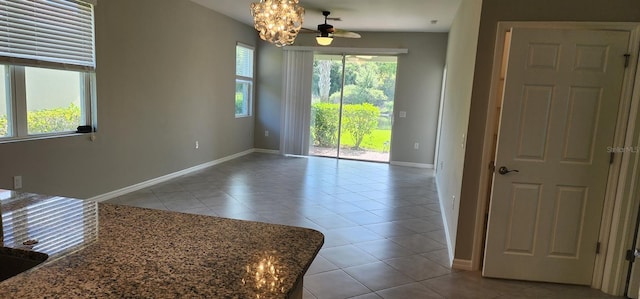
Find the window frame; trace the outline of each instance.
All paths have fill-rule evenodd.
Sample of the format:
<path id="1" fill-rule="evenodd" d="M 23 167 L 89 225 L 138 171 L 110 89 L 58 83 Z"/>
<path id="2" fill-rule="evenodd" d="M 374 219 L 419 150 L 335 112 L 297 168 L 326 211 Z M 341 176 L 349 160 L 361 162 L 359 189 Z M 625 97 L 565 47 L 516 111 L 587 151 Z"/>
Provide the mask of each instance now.
<path id="1" fill-rule="evenodd" d="M 255 51 L 255 47 L 243 43 L 237 42 L 235 50 L 236 65 L 235 70 L 235 86 L 238 84 L 249 84 L 249 88 L 245 103 L 246 109 L 245 113 L 240 113 L 242 114 L 235 113 L 235 93 L 236 88 L 234 87 L 234 112 L 235 118 L 242 118 L 251 117 L 253 112 L 253 107 L 255 91 L 255 58 L 256 54 Z M 243 48 L 251 51 L 252 55 L 251 56 L 252 76 L 250 77 L 238 75 L 237 61 L 239 48 Z"/>
<path id="2" fill-rule="evenodd" d="M 0 143 L 15 141 L 29 140 L 54 137 L 60 137 L 78 134 L 76 130 L 29 134 L 28 129 L 26 83 L 26 75 L 25 68 L 31 66 L 0 64 L 0 66 L 6 69 L 6 78 L 2 78 L 6 81 L 6 96 L 7 128 L 8 136 L 0 136 Z M 87 71 L 71 70 L 80 74 L 80 101 L 81 119 L 78 126 L 85 125 L 91 125 L 94 132 L 97 125 L 95 77 L 95 72 Z M 48 68 L 55 70 L 61 70 L 57 68 Z"/>
<path id="3" fill-rule="evenodd" d="M 29 134 L 27 96 L 26 68 L 46 69 L 78 72 L 80 76 L 80 119 L 78 126 L 90 125 L 94 133 L 97 129 L 97 101 L 95 39 L 95 8 L 98 0 L 65 0 L 48 3 L 30 0 L 21 2 L 20 7 L 4 3 L 0 4 L 0 18 L 3 22 L 0 28 L 0 67 L 6 70 L 4 79 L 6 84 L 6 94 L 7 136 L 0 136 L 0 143 L 74 135 L 78 134 L 75 129 L 61 131 Z M 62 36 L 59 32 L 66 32 Z"/>

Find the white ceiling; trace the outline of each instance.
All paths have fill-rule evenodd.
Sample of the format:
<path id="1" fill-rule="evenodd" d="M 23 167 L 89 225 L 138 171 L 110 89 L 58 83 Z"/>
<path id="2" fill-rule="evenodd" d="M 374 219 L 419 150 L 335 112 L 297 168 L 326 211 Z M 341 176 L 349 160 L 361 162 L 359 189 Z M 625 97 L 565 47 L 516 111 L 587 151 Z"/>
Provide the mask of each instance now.
<path id="1" fill-rule="evenodd" d="M 329 23 L 340 29 L 355 31 L 419 32 L 448 32 L 455 14 L 462 0 L 319 0 L 301 0 L 300 3 L 306 10 L 303 27 L 315 30 L 317 24 L 325 22 L 320 11 L 327 10 L 331 11 L 331 17 L 340 17 L 343 21 L 329 21 Z M 247 24 L 252 25 L 253 21 L 249 7 L 251 2 L 259 2 L 259 0 L 190 0 L 192 1 Z M 437 24 L 432 24 L 432 20 L 437 20 Z"/>

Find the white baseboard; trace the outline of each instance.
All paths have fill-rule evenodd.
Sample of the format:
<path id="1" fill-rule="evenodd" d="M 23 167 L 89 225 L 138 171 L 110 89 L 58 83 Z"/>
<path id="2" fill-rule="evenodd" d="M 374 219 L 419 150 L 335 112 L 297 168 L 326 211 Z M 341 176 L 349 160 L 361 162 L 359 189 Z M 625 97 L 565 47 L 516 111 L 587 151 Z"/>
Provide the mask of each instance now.
<path id="1" fill-rule="evenodd" d="M 261 149 L 256 148 L 255 150 L 254 148 L 254 152 L 258 153 L 273 154 L 280 154 L 280 151 L 278 150 Z"/>
<path id="2" fill-rule="evenodd" d="M 106 193 L 87 199 L 89 200 L 99 202 L 105 201 L 111 199 L 133 192 L 159 184 L 179 177 L 188 174 L 208 168 L 252 153 L 257 151 L 255 149 L 251 149 L 209 162 L 198 165 L 179 171 L 149 180 L 143 182 Z"/>
<path id="3" fill-rule="evenodd" d="M 462 270 L 469 271 L 473 271 L 473 264 L 471 260 L 458 259 L 454 259 L 452 265 L 452 269 Z"/>
<path id="4" fill-rule="evenodd" d="M 449 231 L 448 222 L 446 218 L 446 215 L 444 206 L 444 202 L 440 195 L 440 191 L 437 191 L 438 195 L 438 199 L 440 207 L 442 220 L 445 233 L 449 258 L 449 264 L 453 266 L 454 259 L 454 255 L 453 242 L 451 238 L 451 235 Z M 437 190 L 441 190 L 437 179 L 436 180 L 436 188 Z"/>
<path id="5" fill-rule="evenodd" d="M 391 161 L 390 164 L 393 165 L 398 166 L 402 166 L 418 168 L 430 169 L 434 169 L 434 165 L 432 164 L 413 163 L 409 162 Z"/>

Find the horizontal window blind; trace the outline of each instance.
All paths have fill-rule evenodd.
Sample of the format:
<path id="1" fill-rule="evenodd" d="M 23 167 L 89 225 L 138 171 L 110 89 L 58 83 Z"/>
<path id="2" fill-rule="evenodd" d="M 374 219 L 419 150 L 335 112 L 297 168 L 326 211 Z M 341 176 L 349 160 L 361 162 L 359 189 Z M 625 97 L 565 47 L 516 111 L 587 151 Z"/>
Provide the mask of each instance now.
<path id="1" fill-rule="evenodd" d="M 253 67 L 254 49 L 238 44 L 236 47 L 236 76 L 249 77 L 249 78 L 253 77 Z"/>
<path id="2" fill-rule="evenodd" d="M 0 0 L 0 59 L 5 62 L 32 65 L 48 65 L 68 69 L 95 70 L 94 31 L 93 5 L 85 2 L 69 0 Z"/>

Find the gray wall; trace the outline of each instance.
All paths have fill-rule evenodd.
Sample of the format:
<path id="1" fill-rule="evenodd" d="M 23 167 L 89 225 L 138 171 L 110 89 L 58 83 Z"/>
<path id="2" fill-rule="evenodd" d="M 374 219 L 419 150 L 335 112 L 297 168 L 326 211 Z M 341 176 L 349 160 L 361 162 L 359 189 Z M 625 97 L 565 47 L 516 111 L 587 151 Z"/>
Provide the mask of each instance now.
<path id="1" fill-rule="evenodd" d="M 640 22 L 640 3 L 636 0 L 565 0 L 561 1 L 549 0 L 532 1 L 528 0 L 483 0 L 479 39 L 471 104 L 471 111 L 468 129 L 468 137 L 463 176 L 456 249 L 456 258 L 465 259 L 471 259 L 473 238 L 475 227 L 474 223 L 477 209 L 479 180 L 481 165 L 483 141 L 489 95 L 495 40 L 498 21 L 593 21 Z"/>
<path id="2" fill-rule="evenodd" d="M 280 117 L 283 81 L 283 50 L 267 42 L 261 40 L 258 44 L 258 54 L 257 61 L 258 67 L 256 93 L 257 97 L 256 106 L 255 140 L 255 147 L 260 149 L 275 150 L 279 150 L 280 140 Z M 269 131 L 269 136 L 265 136 L 265 131 Z"/>
<path id="3" fill-rule="evenodd" d="M 460 206 L 460 194 L 464 165 L 465 149 L 463 145 L 466 136 L 471 102 L 471 95 L 473 83 L 475 59 L 482 1 L 463 1 L 456 15 L 449 34 L 449 41 L 447 55 L 447 78 L 445 88 L 442 115 L 441 134 L 439 146 L 436 179 L 438 187 L 438 192 L 446 221 L 446 225 L 449 233 L 449 243 L 455 249 L 456 235 L 458 228 L 458 214 Z"/>
<path id="4" fill-rule="evenodd" d="M 406 48 L 410 53 L 399 55 L 395 104 L 395 119 L 391 155 L 391 161 L 425 164 L 433 164 L 442 77 L 446 54 L 447 33 L 384 33 L 362 32 L 362 39 L 336 38 L 330 47 L 377 48 Z M 261 78 L 269 77 L 268 81 L 260 84 L 258 96 L 259 116 L 256 125 L 256 136 L 255 143 L 257 148 L 278 149 L 278 143 L 274 138 L 280 133 L 279 122 L 275 117 L 279 117 L 281 93 L 275 90 L 282 87 L 282 69 L 275 64 L 281 63 L 281 51 L 270 45 L 260 45 L 260 66 L 269 66 L 259 71 Z M 313 34 L 301 34 L 296 40 L 295 46 L 316 46 Z M 270 131 L 272 137 L 264 137 L 265 127 L 274 127 Z M 398 111 L 407 111 L 407 118 L 399 118 Z M 420 150 L 414 149 L 414 142 L 420 142 Z M 263 115 L 262 111 L 269 111 L 269 115 Z M 278 81 L 273 77 L 279 77 Z"/>
<path id="5" fill-rule="evenodd" d="M 254 118 L 234 119 L 234 101 L 235 45 L 237 41 L 252 45 L 257 43 L 254 29 L 189 1 L 173 0 L 110 0 L 101 2 L 96 7 L 98 118 L 97 140 L 92 143 L 87 135 L 80 136 L 0 144 L 0 188 L 11 188 L 13 175 L 23 175 L 23 190 L 28 191 L 88 198 L 253 148 Z M 194 146 L 196 139 L 201 144 L 197 151 Z"/>

